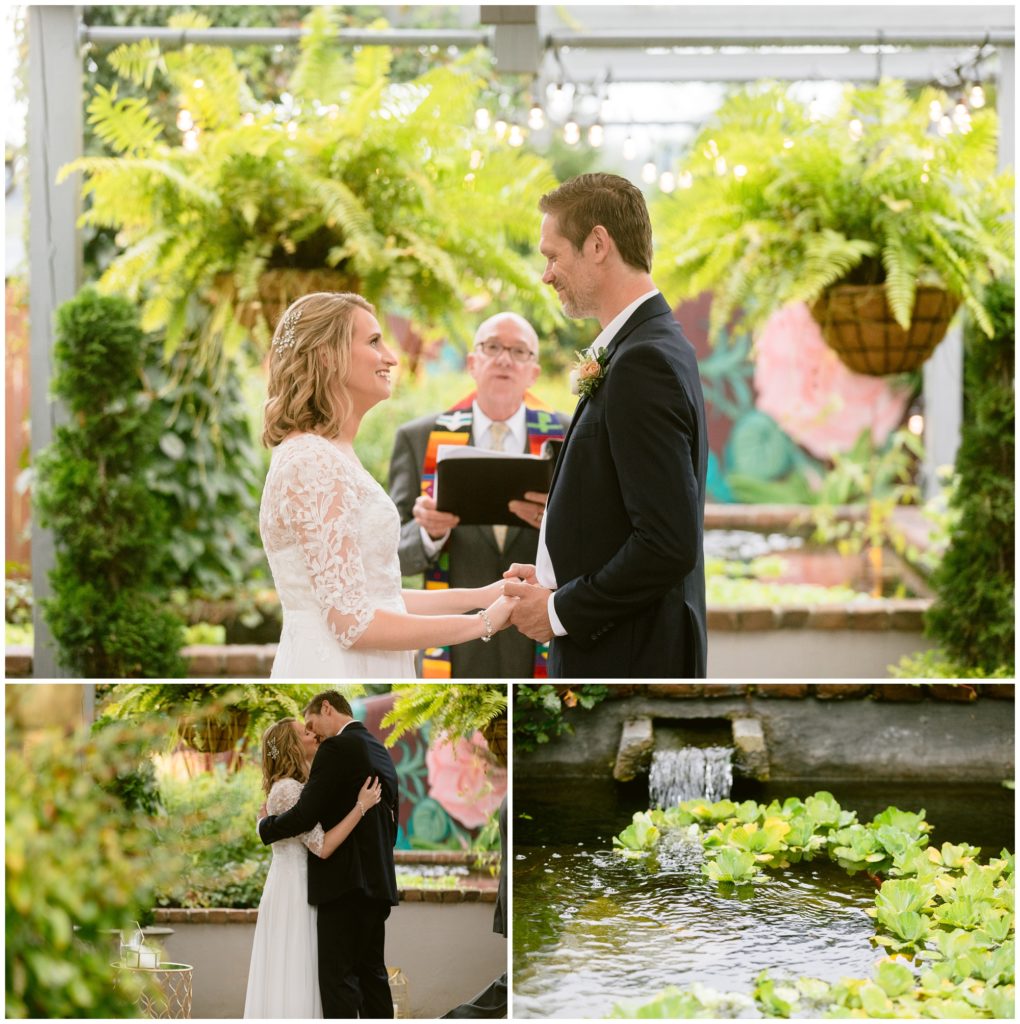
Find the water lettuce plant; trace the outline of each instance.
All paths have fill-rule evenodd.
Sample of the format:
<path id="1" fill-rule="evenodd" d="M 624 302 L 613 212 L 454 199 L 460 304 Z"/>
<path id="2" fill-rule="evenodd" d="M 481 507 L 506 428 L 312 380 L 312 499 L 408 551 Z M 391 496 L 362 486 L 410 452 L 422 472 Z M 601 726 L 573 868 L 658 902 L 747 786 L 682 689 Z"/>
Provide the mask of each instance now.
<path id="1" fill-rule="evenodd" d="M 1013 1019 L 1015 996 L 1014 855 L 1007 850 L 981 864 L 980 848 L 964 843 L 929 846 L 930 826 L 923 811 L 912 812 L 890 807 L 866 824 L 857 821 L 855 812 L 842 809 L 831 794 L 822 791 L 803 801 L 795 798 L 769 804 L 689 801 L 670 809 L 641 812 L 619 838 L 620 853 L 639 843 L 641 855 L 651 855 L 669 829 L 684 828 L 700 836 L 705 854 L 702 874 L 721 885 L 753 885 L 764 871 L 825 855 L 851 873 L 867 872 L 878 884 L 874 905 L 866 911 L 875 923 L 874 944 L 888 955 L 876 962 L 870 978 L 844 978 L 832 983 L 813 978 L 775 979 L 765 970 L 756 979 L 753 994 L 755 1008 L 765 1017 L 933 1017 Z M 612 1017 L 729 1017 L 741 998 L 739 993 L 714 993 L 695 985 L 689 990 L 669 989 L 639 1007 L 615 1006 Z"/>

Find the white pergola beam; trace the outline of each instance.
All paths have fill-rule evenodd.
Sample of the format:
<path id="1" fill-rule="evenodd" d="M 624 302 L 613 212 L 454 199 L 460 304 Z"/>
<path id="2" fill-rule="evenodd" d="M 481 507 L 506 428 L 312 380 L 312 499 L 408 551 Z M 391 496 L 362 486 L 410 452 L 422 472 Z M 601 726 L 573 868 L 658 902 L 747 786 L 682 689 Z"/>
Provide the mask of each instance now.
<path id="1" fill-rule="evenodd" d="M 847 52 L 760 52 L 724 53 L 714 52 L 638 53 L 618 50 L 592 51 L 571 50 L 560 54 L 560 62 L 550 55 L 544 59 L 541 72 L 543 81 L 594 82 L 608 80 L 612 82 L 748 82 L 760 79 L 857 81 L 873 81 L 883 77 L 899 78 L 912 83 L 931 82 L 973 59 L 975 51 L 969 48 L 907 50 L 878 54 L 855 50 Z M 993 56 L 981 65 L 982 80 L 993 79 L 997 74 L 997 62 Z"/>
<path id="2" fill-rule="evenodd" d="M 79 15 L 76 7 L 31 5 L 29 9 L 29 104 L 28 133 L 29 193 L 31 206 L 29 235 L 31 463 L 36 466 L 40 451 L 51 443 L 62 414 L 49 394 L 54 373 L 53 356 L 54 315 L 57 308 L 76 294 L 81 278 L 81 246 L 77 228 L 81 181 L 77 174 L 56 186 L 58 168 L 82 154 L 82 121 L 81 59 L 77 36 Z M 49 576 L 54 564 L 53 532 L 41 528 L 33 515 L 31 546 L 34 639 L 33 674 L 38 679 L 64 675 L 57 668 L 52 636 L 42 614 L 43 603 L 51 594 Z"/>

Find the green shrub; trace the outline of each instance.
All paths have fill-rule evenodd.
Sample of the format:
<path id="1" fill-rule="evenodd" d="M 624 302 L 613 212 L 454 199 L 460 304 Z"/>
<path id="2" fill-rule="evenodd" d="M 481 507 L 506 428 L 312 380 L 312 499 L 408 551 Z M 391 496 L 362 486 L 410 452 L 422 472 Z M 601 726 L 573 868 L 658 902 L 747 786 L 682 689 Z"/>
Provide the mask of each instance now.
<path id="1" fill-rule="evenodd" d="M 165 512 L 144 479 L 162 428 L 149 391 L 143 390 L 141 372 L 146 360 L 147 339 L 138 326 L 136 311 L 126 299 L 102 296 L 89 287 L 58 309 L 53 392 L 70 410 L 69 423 L 57 427 L 54 441 L 37 459 L 36 503 L 41 524 L 53 530 L 57 556 L 50 578 L 54 594 L 43 609 L 58 646 L 58 661 L 79 677 L 183 676 L 185 666 L 179 654 L 183 634 L 178 620 L 162 606 L 168 568 Z"/>
<path id="2" fill-rule="evenodd" d="M 161 906 L 250 908 L 258 906 L 271 858 L 271 849 L 260 842 L 255 829 L 257 812 L 265 797 L 261 787 L 261 770 L 256 766 L 249 766 L 231 774 L 220 765 L 215 770 L 184 781 L 167 777 L 161 780 L 161 789 L 168 816 L 159 842 L 183 851 L 188 863 L 188 869 L 160 889 L 156 902 Z"/>
<path id="3" fill-rule="evenodd" d="M 48 1018 L 138 1016 L 133 1001 L 137 993 L 121 978 L 115 988 L 107 930 L 127 927 L 152 905 L 156 889 L 180 873 L 181 863 L 175 847 L 158 845 L 148 815 L 136 800 L 130 807 L 118 794 L 117 780 L 137 771 L 151 741 L 150 729 L 115 724 L 91 735 L 81 732 L 70 738 L 54 733 L 24 746 L 20 735 L 7 731 L 5 824 L 6 846 L 6 1016 Z"/>
<path id="4" fill-rule="evenodd" d="M 955 675 L 1014 676 L 1015 610 L 1015 403 L 1014 394 L 1015 298 L 1013 282 L 998 282 L 989 288 L 985 299 L 995 332 L 990 338 L 972 326 L 966 338 L 964 391 L 965 409 L 961 442 L 956 461 L 957 483 L 950 506 L 960 514 L 950 535 L 950 546 L 932 581 L 938 597 L 926 620 L 926 630 L 958 669 Z"/>

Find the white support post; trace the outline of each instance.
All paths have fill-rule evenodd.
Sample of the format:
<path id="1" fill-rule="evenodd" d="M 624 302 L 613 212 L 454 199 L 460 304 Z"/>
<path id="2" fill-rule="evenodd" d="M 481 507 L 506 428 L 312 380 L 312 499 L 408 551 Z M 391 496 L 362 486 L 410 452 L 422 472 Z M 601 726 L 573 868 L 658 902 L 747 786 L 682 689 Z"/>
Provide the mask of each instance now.
<path id="1" fill-rule="evenodd" d="M 31 454 L 33 466 L 40 451 L 51 443 L 61 413 L 50 398 L 54 315 L 57 307 L 75 295 L 81 276 L 81 253 L 77 227 L 80 181 L 76 175 L 58 186 L 54 182 L 61 166 L 79 156 L 82 149 L 82 110 L 81 57 L 78 44 L 79 9 L 71 6 L 29 5 L 29 97 L 28 120 L 30 234 L 29 242 L 31 434 Z M 42 614 L 42 602 L 51 594 L 49 576 L 54 564 L 54 543 L 51 531 L 40 528 L 34 516 L 31 532 L 31 560 L 34 603 L 33 617 L 34 631 L 33 675 L 37 678 L 52 678 L 64 674 L 57 669 L 53 640 Z"/>

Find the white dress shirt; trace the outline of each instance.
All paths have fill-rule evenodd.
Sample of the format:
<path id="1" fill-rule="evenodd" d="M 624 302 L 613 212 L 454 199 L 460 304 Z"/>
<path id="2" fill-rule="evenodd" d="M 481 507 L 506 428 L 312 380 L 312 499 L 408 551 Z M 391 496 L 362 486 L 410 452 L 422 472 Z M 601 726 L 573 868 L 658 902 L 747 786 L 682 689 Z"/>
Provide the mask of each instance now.
<path id="1" fill-rule="evenodd" d="M 527 438 L 526 405 L 522 402 L 515 413 L 505 421 L 509 434 L 503 443 L 502 450 L 510 452 L 524 452 Z M 488 450 L 494 447 L 491 442 L 490 433 L 493 420 L 486 416 L 475 399 L 472 403 L 472 434 L 474 446 Z M 433 539 L 424 528 L 420 526 L 420 532 L 425 553 L 431 559 L 439 552 L 449 537 L 449 531 L 438 539 Z"/>
<path id="2" fill-rule="evenodd" d="M 631 315 L 640 305 L 659 293 L 658 289 L 653 289 L 636 299 L 617 314 L 602 330 L 588 349 L 588 355 L 596 355 L 606 348 L 619 332 Z M 542 516 L 536 559 L 536 578 L 539 585 L 554 591 L 558 587 L 552 562 L 545 542 L 546 528 L 546 517 Z M 551 625 L 555 635 L 562 636 L 568 634 L 555 612 L 554 593 L 549 595 L 548 606 L 548 613 Z"/>

